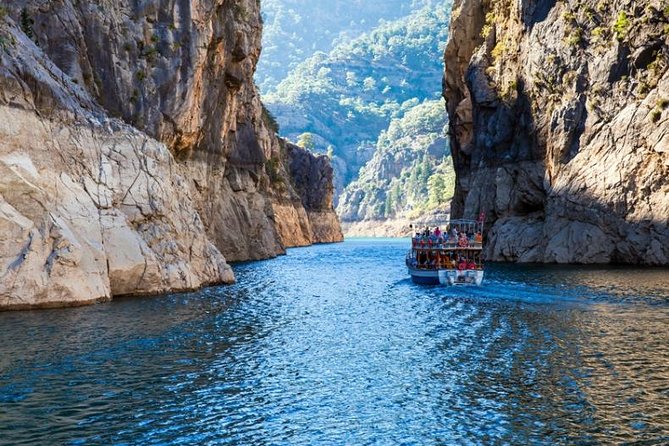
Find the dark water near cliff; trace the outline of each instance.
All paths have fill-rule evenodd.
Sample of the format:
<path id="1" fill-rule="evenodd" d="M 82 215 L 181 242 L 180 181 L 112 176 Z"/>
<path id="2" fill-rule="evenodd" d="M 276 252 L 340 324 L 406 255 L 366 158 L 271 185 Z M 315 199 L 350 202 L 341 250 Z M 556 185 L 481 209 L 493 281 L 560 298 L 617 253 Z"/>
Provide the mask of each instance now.
<path id="1" fill-rule="evenodd" d="M 419 287 L 410 282 L 402 265 L 406 242 L 360 240 L 293 250 L 276 260 L 236 266 L 239 284 L 186 295 L 118 300 L 113 303 L 77 309 L 0 314 L 0 444 L 9 444 L 473 444 L 607 444 L 617 442 L 669 443 L 669 269 L 608 269 L 493 265 L 482 288 Z"/>

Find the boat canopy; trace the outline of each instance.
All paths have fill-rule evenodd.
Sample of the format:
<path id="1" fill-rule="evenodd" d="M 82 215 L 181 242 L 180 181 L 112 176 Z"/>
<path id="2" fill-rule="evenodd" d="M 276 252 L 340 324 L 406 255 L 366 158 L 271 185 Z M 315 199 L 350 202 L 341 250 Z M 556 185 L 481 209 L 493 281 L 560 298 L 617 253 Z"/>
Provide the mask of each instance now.
<path id="1" fill-rule="evenodd" d="M 459 232 L 472 233 L 483 232 L 483 221 L 470 220 L 466 219 L 458 219 L 446 222 L 445 227 L 440 230 L 445 231 L 452 231 L 454 227 Z"/>
<path id="2" fill-rule="evenodd" d="M 482 249 L 483 239 L 482 231 L 483 225 L 482 221 L 460 219 L 447 221 L 443 226 L 434 228 L 434 231 L 428 227 L 422 231 L 418 231 L 412 239 L 412 247 L 415 249 L 446 249 L 450 250 L 457 249 Z"/>

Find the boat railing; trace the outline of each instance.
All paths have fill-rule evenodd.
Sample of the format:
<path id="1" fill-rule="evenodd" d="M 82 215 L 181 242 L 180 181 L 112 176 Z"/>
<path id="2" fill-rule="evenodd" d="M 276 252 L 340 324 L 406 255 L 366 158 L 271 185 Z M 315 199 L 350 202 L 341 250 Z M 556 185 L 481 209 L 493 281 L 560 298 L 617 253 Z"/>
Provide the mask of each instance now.
<path id="1" fill-rule="evenodd" d="M 420 262 L 417 256 L 419 250 L 413 250 L 409 251 L 406 255 L 405 260 L 406 265 L 413 268 L 421 270 L 437 270 L 444 269 L 465 271 L 478 270 L 483 270 L 483 264 L 479 255 L 474 255 L 472 259 L 475 266 L 473 268 L 468 265 L 463 268 L 458 263 L 453 263 L 453 259 L 447 256 L 438 256 L 431 258 L 426 257 L 424 261 Z M 429 251 L 426 248 L 425 251 Z"/>
<path id="2" fill-rule="evenodd" d="M 447 249 L 470 248 L 476 248 L 481 249 L 483 245 L 482 239 L 471 238 L 463 239 L 458 239 L 456 240 L 451 238 L 447 239 L 433 239 L 418 237 L 414 237 L 412 240 L 412 247 L 415 249 Z"/>

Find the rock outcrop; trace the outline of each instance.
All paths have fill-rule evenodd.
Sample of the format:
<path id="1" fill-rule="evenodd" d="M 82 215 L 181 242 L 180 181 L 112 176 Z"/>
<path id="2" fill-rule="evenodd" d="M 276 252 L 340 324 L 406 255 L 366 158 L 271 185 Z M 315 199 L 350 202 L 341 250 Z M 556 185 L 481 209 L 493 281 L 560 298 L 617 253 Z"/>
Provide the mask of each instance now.
<path id="1" fill-rule="evenodd" d="M 284 247 L 341 240 L 341 232 L 332 205 L 332 172 L 325 157 L 317 157 L 291 147 L 289 155 L 272 129 L 251 79 L 260 53 L 260 5 L 254 0 L 227 2 L 204 0 L 188 2 L 150 1 L 49 2 L 12 0 L 0 7 L 0 309 L 73 305 L 109 299 L 114 295 L 145 294 L 194 289 L 207 284 L 231 282 L 235 277 L 226 261 L 267 258 L 283 253 Z"/>
<path id="2" fill-rule="evenodd" d="M 444 95 L 450 120 L 451 145 L 457 177 L 456 191 L 452 206 L 454 216 L 476 217 L 482 210 L 487 216 L 486 257 L 491 260 L 529 262 L 667 264 L 669 260 L 669 12 L 665 1 L 589 0 L 559 2 L 548 0 L 456 0 L 445 58 Z"/>

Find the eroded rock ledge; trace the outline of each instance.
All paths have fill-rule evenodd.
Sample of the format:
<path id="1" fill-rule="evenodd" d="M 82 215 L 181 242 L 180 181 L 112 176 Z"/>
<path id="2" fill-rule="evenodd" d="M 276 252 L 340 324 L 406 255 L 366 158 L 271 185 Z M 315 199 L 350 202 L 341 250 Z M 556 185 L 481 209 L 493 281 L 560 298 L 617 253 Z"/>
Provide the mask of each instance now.
<path id="1" fill-rule="evenodd" d="M 457 175 L 456 195 L 453 204 L 454 216 L 477 217 L 482 210 L 487 214 L 487 259 L 503 261 L 575 263 L 621 263 L 663 265 L 669 264 L 669 11 L 660 0 L 586 0 L 576 1 L 524 0 L 518 1 L 456 0 L 445 58 L 444 95 L 450 120 L 451 143 Z"/>
<path id="2" fill-rule="evenodd" d="M 341 231 L 332 206 L 332 171 L 325 157 L 316 157 L 277 139 L 251 80 L 260 51 L 259 3 L 254 0 L 227 2 L 208 0 L 185 2 L 152 1 L 139 3 L 127 1 L 65 2 L 10 1 L 0 12 L 0 309 L 66 306 L 108 300 L 117 295 L 148 294 L 195 289 L 208 284 L 233 282 L 234 276 L 227 262 L 271 257 L 284 252 L 284 247 L 342 240 Z"/>

